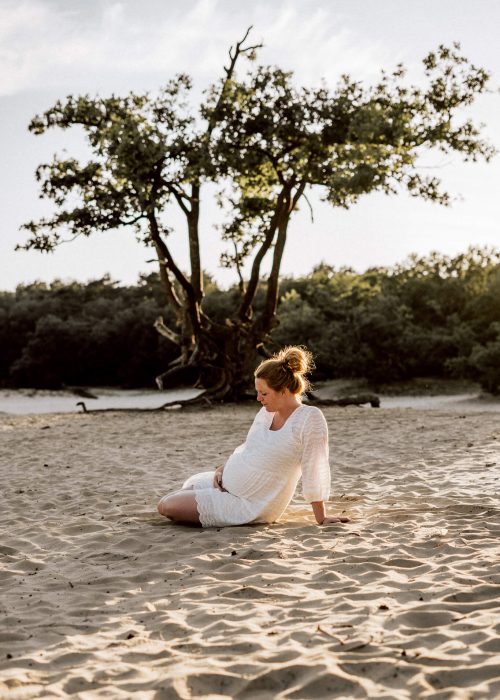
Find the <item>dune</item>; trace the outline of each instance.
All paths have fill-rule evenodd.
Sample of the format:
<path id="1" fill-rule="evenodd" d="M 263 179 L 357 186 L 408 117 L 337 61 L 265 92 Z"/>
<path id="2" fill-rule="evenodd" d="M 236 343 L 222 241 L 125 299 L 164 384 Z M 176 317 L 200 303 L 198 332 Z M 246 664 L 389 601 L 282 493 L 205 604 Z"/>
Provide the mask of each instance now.
<path id="1" fill-rule="evenodd" d="M 324 408 L 330 432 L 333 497 L 327 508 L 329 514 L 346 513 L 353 522 L 319 527 L 299 491 L 278 523 L 207 529 L 173 523 L 156 514 L 158 497 L 179 488 L 188 475 L 220 465 L 245 436 L 257 407 L 227 407 L 204 411 L 0 416 L 0 472 L 2 484 L 0 696 L 9 700 L 44 697 L 173 699 L 182 698 L 426 698 L 447 699 L 496 698 L 500 696 L 500 525 L 498 495 L 500 480 L 500 423 L 496 414 L 359 408 Z"/>

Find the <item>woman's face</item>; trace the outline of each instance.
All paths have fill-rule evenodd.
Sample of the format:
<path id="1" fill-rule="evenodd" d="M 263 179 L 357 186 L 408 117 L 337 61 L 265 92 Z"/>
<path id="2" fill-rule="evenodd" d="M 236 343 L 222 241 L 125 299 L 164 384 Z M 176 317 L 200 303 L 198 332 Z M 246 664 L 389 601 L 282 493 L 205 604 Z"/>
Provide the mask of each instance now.
<path id="1" fill-rule="evenodd" d="M 282 392 L 276 391 L 270 388 L 265 380 L 261 378 L 255 378 L 255 387 L 257 394 L 257 400 L 270 412 L 274 412 L 278 410 L 283 400 L 283 396 Z"/>

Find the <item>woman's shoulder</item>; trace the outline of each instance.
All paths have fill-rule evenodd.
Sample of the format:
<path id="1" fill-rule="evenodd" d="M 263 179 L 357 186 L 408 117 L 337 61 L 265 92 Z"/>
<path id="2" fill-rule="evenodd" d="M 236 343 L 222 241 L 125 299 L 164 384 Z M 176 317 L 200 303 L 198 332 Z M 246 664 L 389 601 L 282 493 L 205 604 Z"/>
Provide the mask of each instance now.
<path id="1" fill-rule="evenodd" d="M 316 406 L 308 404 L 302 404 L 302 408 L 303 410 L 304 416 L 311 417 L 318 417 L 320 416 L 324 418 L 324 415 L 320 408 Z"/>
<path id="2" fill-rule="evenodd" d="M 307 404 L 303 404 L 302 407 L 303 424 L 307 426 L 322 426 L 326 425 L 326 419 L 323 413 L 319 407 L 312 405 Z"/>

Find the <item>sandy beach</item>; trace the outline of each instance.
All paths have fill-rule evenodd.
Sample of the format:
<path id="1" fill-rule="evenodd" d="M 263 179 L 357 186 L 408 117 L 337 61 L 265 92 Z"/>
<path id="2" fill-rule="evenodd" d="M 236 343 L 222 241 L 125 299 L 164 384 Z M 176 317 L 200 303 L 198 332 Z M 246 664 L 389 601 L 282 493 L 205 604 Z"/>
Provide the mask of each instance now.
<path id="1" fill-rule="evenodd" d="M 279 523 L 205 529 L 172 523 L 156 514 L 158 497 L 179 487 L 189 475 L 221 464 L 243 439 L 258 407 L 226 407 L 202 411 L 134 412 L 0 416 L 0 465 L 2 501 L 1 570 L 0 697 L 11 699 L 76 697 L 84 700 L 137 697 L 143 699 L 220 698 L 427 698 L 463 700 L 500 697 L 500 419 L 497 413 L 402 409 L 324 408 L 329 425 L 333 495 L 327 513 L 349 515 L 351 524 L 318 526 L 299 489 Z"/>

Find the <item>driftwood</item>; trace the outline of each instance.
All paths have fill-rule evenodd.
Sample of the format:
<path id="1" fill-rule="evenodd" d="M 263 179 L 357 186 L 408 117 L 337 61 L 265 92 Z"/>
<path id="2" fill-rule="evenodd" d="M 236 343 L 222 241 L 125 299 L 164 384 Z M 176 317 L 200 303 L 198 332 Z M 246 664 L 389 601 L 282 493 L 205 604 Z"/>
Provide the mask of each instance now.
<path id="1" fill-rule="evenodd" d="M 380 407 L 380 399 L 376 394 L 370 393 L 365 393 L 342 397 L 335 399 L 323 399 L 311 392 L 306 392 L 307 400 L 303 403 L 319 406 L 341 406 L 370 404 L 372 407 L 376 408 Z"/>
<path id="2" fill-rule="evenodd" d="M 161 411 L 175 408 L 202 407 L 206 408 L 221 404 L 221 401 L 210 397 L 210 392 L 202 392 L 204 393 L 190 399 L 179 400 L 168 402 L 154 408 L 116 408 L 96 409 L 88 410 L 85 403 L 82 401 L 75 404 L 81 407 L 84 413 L 118 412 L 148 412 Z M 368 393 L 351 396 L 342 397 L 337 399 L 322 399 L 312 392 L 306 392 L 305 404 L 321 406 L 341 406 L 369 404 L 375 408 L 380 407 L 380 399 L 376 394 Z M 240 398 L 244 401 L 255 400 L 255 396 L 251 394 L 246 394 Z"/>
<path id="3" fill-rule="evenodd" d="M 108 408 L 88 409 L 86 405 L 83 401 L 77 403 L 76 405 L 82 408 L 83 413 L 89 414 L 91 413 L 114 412 L 129 412 L 133 413 L 140 412 L 157 412 L 174 408 L 194 407 L 197 406 L 208 408 L 216 404 L 220 404 L 220 401 L 211 401 L 209 397 L 204 394 L 200 394 L 200 395 L 191 399 L 178 400 L 166 403 L 156 407 L 149 408 Z"/>

